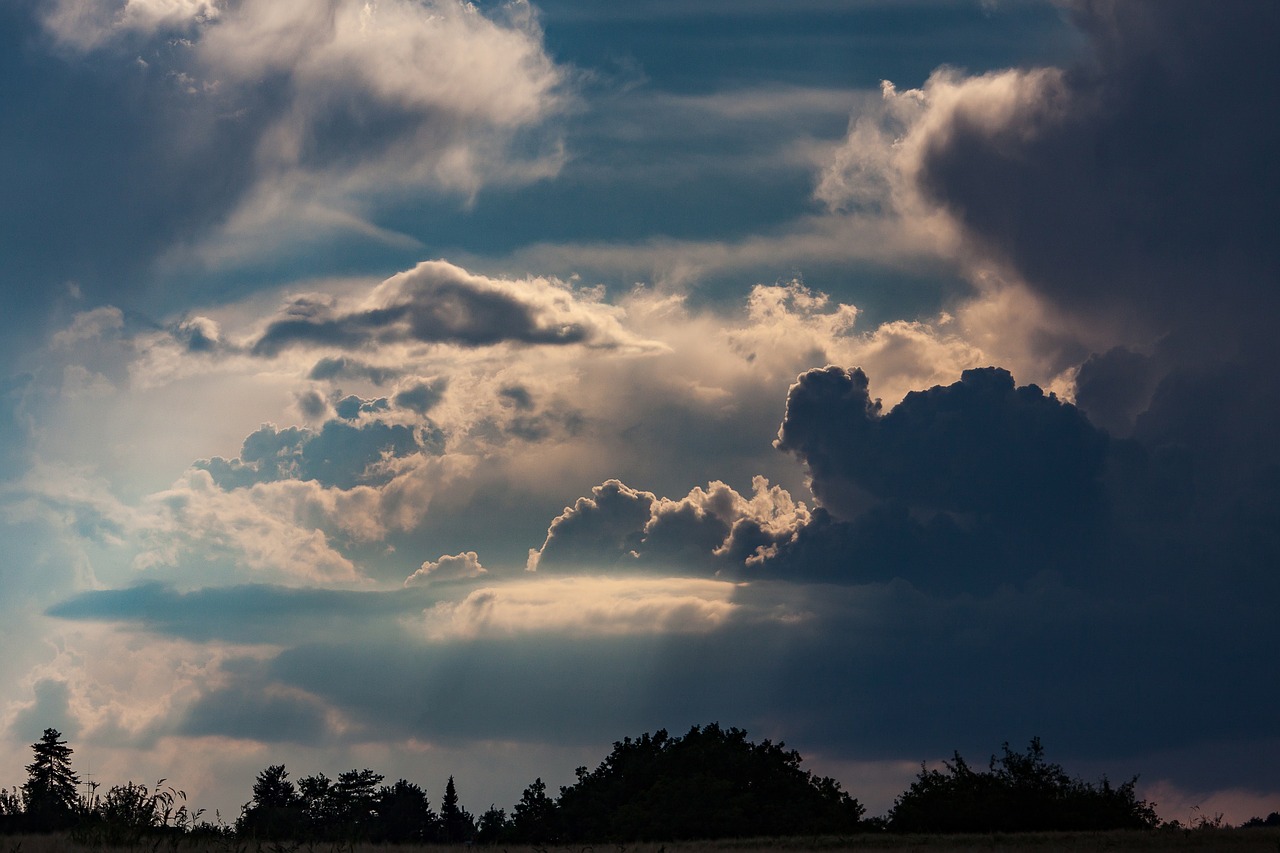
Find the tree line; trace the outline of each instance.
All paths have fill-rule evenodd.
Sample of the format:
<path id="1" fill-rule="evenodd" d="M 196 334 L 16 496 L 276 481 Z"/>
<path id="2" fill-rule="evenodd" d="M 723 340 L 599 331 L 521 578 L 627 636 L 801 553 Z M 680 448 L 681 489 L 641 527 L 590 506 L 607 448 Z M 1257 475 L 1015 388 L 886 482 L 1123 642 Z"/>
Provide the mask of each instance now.
<path id="1" fill-rule="evenodd" d="M 322 773 L 293 779 L 284 765 L 271 765 L 256 775 L 249 800 L 233 823 L 207 821 L 203 811 L 188 809 L 185 793 L 161 782 L 152 787 L 128 782 L 99 794 L 95 786 L 85 793 L 71 763 L 72 750 L 56 729 L 48 729 L 34 745 L 25 783 L 15 790 L 0 790 L 0 832 L 70 831 L 117 843 L 155 834 L 216 835 L 262 840 L 307 840 L 485 844 L 661 841 L 717 838 L 847 834 L 878 831 L 940 833 L 1151 829 L 1161 825 L 1153 805 L 1135 795 L 1136 777 L 1121 784 L 1083 782 L 1047 760 L 1038 738 L 1022 753 L 1005 746 L 984 770 L 972 768 L 958 753 L 940 768 L 925 767 L 884 817 L 866 818 L 864 807 L 834 780 L 803 769 L 801 756 L 781 743 L 748 741 L 746 731 L 709 724 L 675 737 L 664 730 L 619 741 L 596 769 L 577 768 L 575 781 L 552 796 L 540 777 L 530 784 L 510 812 L 493 804 L 477 817 L 462 807 L 453 776 L 448 777 L 437 811 L 422 787 L 403 778 L 391 783 L 371 769 L 352 769 L 332 779 Z M 1274 813 L 1245 825 L 1270 826 L 1280 820 Z"/>

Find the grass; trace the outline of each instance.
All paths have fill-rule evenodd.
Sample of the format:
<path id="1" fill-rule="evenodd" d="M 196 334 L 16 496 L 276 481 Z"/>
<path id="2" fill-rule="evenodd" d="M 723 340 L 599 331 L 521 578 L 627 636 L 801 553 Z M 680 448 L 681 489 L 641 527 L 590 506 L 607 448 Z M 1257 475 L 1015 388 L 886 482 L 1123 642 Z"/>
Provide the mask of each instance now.
<path id="1" fill-rule="evenodd" d="M 1041 833 L 978 835 L 866 835 L 846 837 L 797 837 L 778 839 L 749 839 L 666 843 L 528 846 L 504 845 L 471 848 L 509 853 L 755 853 L 759 851 L 817 851 L 824 853 L 909 853 L 913 851 L 961 851 L 965 853 L 1022 853 L 1026 851 L 1096 851 L 1114 853 L 1133 851 L 1222 851 L 1244 853 L 1280 853 L 1280 829 L 1209 829 L 1205 830 L 1168 830 L 1083 833 Z M 187 853 L 453 853 L 466 848 L 456 845 L 403 845 L 255 842 L 232 839 L 196 840 L 167 837 L 148 839 L 126 846 L 110 846 L 99 843 L 77 843 L 66 835 L 0 836 L 0 853 L 164 853 L 168 851 Z"/>

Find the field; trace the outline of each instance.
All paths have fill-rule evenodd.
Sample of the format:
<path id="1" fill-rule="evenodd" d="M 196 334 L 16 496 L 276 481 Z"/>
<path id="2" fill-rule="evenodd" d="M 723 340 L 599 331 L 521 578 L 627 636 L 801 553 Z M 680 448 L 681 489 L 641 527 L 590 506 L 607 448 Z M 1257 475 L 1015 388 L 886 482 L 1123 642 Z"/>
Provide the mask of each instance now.
<path id="1" fill-rule="evenodd" d="M 1132 851 L 1239 851 L 1277 853 L 1280 849 L 1280 829 L 1220 829 L 1191 831 L 1171 830 L 1087 833 L 1032 833 L 1012 835 L 871 835 L 842 838 L 795 838 L 764 840 L 729 840 L 671 843 L 530 846 L 500 845 L 487 849 L 509 853 L 755 853 L 759 851 L 820 851 L 824 853 L 909 853 L 913 851 L 962 851 L 966 853 L 1022 853 L 1026 851 L 1103 851 L 1121 853 Z M 187 853 L 447 853 L 465 849 L 460 846 L 428 845 L 401 846 L 365 844 L 248 842 L 233 839 L 191 842 L 166 837 L 124 846 L 78 843 L 65 835 L 0 836 L 0 853 L 80 853 L 87 850 L 102 853 L 157 853 L 180 851 Z"/>

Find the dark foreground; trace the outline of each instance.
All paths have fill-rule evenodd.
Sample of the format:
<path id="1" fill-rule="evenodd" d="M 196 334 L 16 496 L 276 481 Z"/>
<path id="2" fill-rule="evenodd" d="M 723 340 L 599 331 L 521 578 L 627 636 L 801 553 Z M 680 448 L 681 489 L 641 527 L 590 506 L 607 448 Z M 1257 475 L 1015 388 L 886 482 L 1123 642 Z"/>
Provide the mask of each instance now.
<path id="1" fill-rule="evenodd" d="M 1173 850 L 1254 851 L 1273 853 L 1280 849 L 1280 829 L 1214 829 L 1186 831 L 1182 830 L 974 835 L 865 835 L 849 837 L 805 837 L 657 843 L 548 846 L 504 845 L 468 848 L 458 845 L 377 845 L 366 843 L 257 842 L 233 839 L 196 840 L 186 839 L 151 839 L 123 846 L 76 842 L 66 834 L 9 836 L 0 838 L 0 853 L 51 853 L 93 851 L 104 853 L 179 851 L 190 853 L 403 853 L 453 853 L 466 849 L 502 851 L 509 853 L 753 853 L 757 851 L 810 851 L 872 853 L 907 853 L 911 851 L 949 851 L 1017 853 L 1024 851 L 1105 851 L 1112 853 Z"/>

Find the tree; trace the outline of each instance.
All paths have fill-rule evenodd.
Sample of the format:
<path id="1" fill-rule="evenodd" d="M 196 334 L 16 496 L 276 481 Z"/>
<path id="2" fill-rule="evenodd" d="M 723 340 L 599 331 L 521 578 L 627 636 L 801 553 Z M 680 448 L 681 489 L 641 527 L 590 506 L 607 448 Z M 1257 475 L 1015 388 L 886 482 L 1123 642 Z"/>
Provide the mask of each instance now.
<path id="1" fill-rule="evenodd" d="M 29 776 L 22 788 L 26 819 L 31 828 L 41 831 L 64 828 L 72 824 L 77 817 L 78 805 L 77 790 L 80 778 L 71 769 L 70 757 L 73 753 L 56 729 L 46 728 L 41 739 L 32 745 L 35 760 L 25 768 Z"/>
<path id="2" fill-rule="evenodd" d="M 1241 824 L 1241 828 L 1269 828 L 1280 827 L 1280 812 L 1271 812 L 1265 819 L 1256 816 Z"/>
<path id="3" fill-rule="evenodd" d="M 363 837 L 368 833 L 376 816 L 376 804 L 378 796 L 378 787 L 384 777 L 368 769 L 358 770 L 354 769 L 340 774 L 332 789 L 336 828 L 342 836 L 350 838 Z"/>
<path id="4" fill-rule="evenodd" d="M 684 840 L 701 838 L 758 837 L 820 833 L 840 833 L 860 830 L 863 807 L 830 778 L 819 778 L 801 768 L 801 755 L 781 744 L 749 742 L 744 730 L 713 725 L 692 727 L 684 737 L 672 737 L 664 730 L 615 743 L 613 752 L 592 773 L 580 768 L 577 783 L 561 790 L 558 805 L 561 840 L 589 841 Z"/>
<path id="5" fill-rule="evenodd" d="M 427 795 L 419 786 L 401 779 L 391 786 L 384 786 L 379 790 L 375 806 L 377 814 L 376 830 L 373 835 L 374 840 L 397 843 L 434 841 L 439 834 L 439 818 L 430 807 Z"/>
<path id="6" fill-rule="evenodd" d="M 516 841 L 533 844 L 543 844 L 558 840 L 557 813 L 556 803 L 546 795 L 546 786 L 542 779 L 538 778 L 523 791 L 521 801 L 514 806 L 512 818 L 512 833 Z"/>
<path id="7" fill-rule="evenodd" d="M 1135 797 L 1136 778 L 1115 787 L 1104 777 L 1096 786 L 1068 776 L 1060 765 L 1047 762 L 1039 738 L 1033 738 L 1025 754 L 1012 751 L 1006 742 L 1001 758 L 992 755 L 987 771 L 974 771 L 957 752 L 951 762 L 944 762 L 945 771 L 923 767 L 914 784 L 896 800 L 889 816 L 889 827 L 895 831 L 936 833 L 943 832 L 1015 832 L 1022 831 L 1136 829 L 1154 828 L 1159 822 L 1152 805 Z"/>
<path id="8" fill-rule="evenodd" d="M 474 821 L 471 815 L 464 809 L 460 807 L 454 779 L 450 776 L 447 782 L 445 792 L 441 802 L 441 811 L 440 815 L 442 836 L 445 843 L 457 843 L 469 840 L 474 832 Z"/>
<path id="9" fill-rule="evenodd" d="M 21 823 L 23 816 L 23 809 L 21 797 L 18 791 L 5 788 L 0 790 L 0 833 L 6 833 L 17 830 Z"/>
<path id="10" fill-rule="evenodd" d="M 326 835 L 338 821 L 338 806 L 334 793 L 332 780 L 322 772 L 316 774 L 300 778 L 298 783 L 299 795 L 303 811 L 306 817 L 306 825 L 311 835 Z"/>
<path id="11" fill-rule="evenodd" d="M 475 841 L 480 844 L 491 845 L 505 838 L 510 830 L 510 823 L 507 819 L 505 810 L 492 805 L 480 816 L 477 827 Z"/>
<path id="12" fill-rule="evenodd" d="M 306 823 L 302 799 L 284 765 L 272 765 L 259 773 L 253 785 L 253 800 L 244 807 L 237 823 L 240 832 L 261 839 L 281 839 L 295 837 L 301 833 Z"/>

